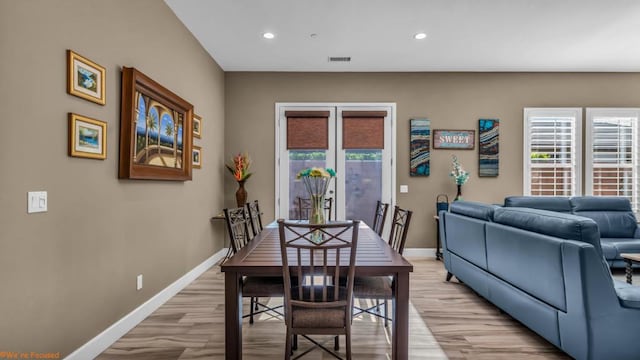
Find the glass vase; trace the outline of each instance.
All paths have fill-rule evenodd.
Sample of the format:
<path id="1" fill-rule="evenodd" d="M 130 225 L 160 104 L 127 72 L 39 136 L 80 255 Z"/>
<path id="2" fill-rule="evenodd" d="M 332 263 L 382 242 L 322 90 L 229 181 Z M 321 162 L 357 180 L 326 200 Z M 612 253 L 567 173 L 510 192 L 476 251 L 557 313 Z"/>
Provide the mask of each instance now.
<path id="1" fill-rule="evenodd" d="M 463 185 L 457 185 L 457 193 L 455 198 L 454 201 L 458 201 L 463 200 L 461 190 L 461 186 Z"/>
<path id="2" fill-rule="evenodd" d="M 311 195 L 311 213 L 309 219 L 309 224 L 325 224 L 324 207 L 325 198 L 323 193 L 323 195 Z"/>

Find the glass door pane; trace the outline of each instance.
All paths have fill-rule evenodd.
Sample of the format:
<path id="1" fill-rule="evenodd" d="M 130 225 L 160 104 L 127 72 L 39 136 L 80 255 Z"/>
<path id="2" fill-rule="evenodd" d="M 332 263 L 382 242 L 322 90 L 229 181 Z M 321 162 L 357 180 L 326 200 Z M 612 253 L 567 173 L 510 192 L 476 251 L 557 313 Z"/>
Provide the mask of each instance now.
<path id="1" fill-rule="evenodd" d="M 289 212 L 288 219 L 300 219 L 299 205 L 297 199 L 298 197 L 305 198 L 309 197 L 302 180 L 296 179 L 297 174 L 303 169 L 311 167 L 318 167 L 327 168 L 327 163 L 326 158 L 327 154 L 327 150 L 289 150 L 289 187 Z M 331 195 L 328 193 L 327 197 Z"/>
<path id="2" fill-rule="evenodd" d="M 383 177 L 382 168 L 382 150 L 378 149 L 364 150 L 359 149 L 357 150 L 345 150 L 345 171 L 344 175 L 345 187 L 345 215 L 346 219 L 358 219 L 364 221 L 367 225 L 372 226 L 375 206 L 377 201 L 382 200 L 382 181 Z"/>

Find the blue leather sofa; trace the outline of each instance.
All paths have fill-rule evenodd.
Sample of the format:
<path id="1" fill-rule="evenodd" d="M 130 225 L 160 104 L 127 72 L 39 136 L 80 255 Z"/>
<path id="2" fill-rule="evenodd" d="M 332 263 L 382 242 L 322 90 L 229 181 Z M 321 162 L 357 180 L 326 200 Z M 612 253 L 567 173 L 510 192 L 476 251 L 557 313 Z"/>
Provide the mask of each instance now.
<path id="1" fill-rule="evenodd" d="M 592 219 L 567 213 L 527 208 L 507 207 L 460 201 L 452 204 L 449 212 L 440 212 L 440 233 L 443 244 L 443 257 L 448 276 L 453 275 L 498 307 L 576 359 L 598 360 L 603 359 L 640 359 L 640 288 L 613 280 L 601 248 L 598 226 Z"/>
<path id="2" fill-rule="evenodd" d="M 625 261 L 620 257 L 620 253 L 640 253 L 640 230 L 628 199 L 615 197 L 595 197 L 591 196 L 573 197 L 544 197 L 522 196 L 512 196 L 505 198 L 505 207 L 523 207 L 548 210 L 565 213 L 569 213 L 593 219 L 596 223 L 600 232 L 600 240 L 603 253 L 610 266 L 614 268 L 625 268 Z"/>

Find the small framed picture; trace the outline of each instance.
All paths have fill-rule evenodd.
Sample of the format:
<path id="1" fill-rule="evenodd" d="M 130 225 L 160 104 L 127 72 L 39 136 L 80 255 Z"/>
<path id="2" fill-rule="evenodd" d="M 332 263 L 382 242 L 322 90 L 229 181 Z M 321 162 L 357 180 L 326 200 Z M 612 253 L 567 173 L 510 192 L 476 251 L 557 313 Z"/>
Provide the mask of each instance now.
<path id="1" fill-rule="evenodd" d="M 103 105 L 106 103 L 105 90 L 106 69 L 92 61 L 76 53 L 71 50 L 67 50 L 67 92 L 72 95 Z"/>
<path id="2" fill-rule="evenodd" d="M 433 149 L 450 149 L 473 150 L 475 146 L 475 130 L 443 130 L 439 129 L 437 130 L 433 130 Z"/>
<path id="3" fill-rule="evenodd" d="M 194 144 L 192 154 L 192 164 L 193 168 L 200 169 L 201 167 L 201 160 L 202 162 L 201 155 L 201 147 L 199 146 L 195 146 Z"/>
<path id="4" fill-rule="evenodd" d="M 197 138 L 201 138 L 201 132 L 202 122 L 202 118 L 198 115 L 194 114 L 193 117 L 193 136 Z"/>
<path id="5" fill-rule="evenodd" d="M 106 133 L 107 123 L 105 122 L 72 113 L 69 113 L 69 156 L 96 159 L 106 159 Z"/>

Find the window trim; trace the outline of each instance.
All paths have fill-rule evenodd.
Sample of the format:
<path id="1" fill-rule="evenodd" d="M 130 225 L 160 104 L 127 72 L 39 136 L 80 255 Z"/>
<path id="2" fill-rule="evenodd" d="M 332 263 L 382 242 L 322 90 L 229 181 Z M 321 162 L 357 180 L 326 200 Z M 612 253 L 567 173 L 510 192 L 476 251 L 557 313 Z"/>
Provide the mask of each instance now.
<path id="1" fill-rule="evenodd" d="M 523 194 L 527 196 L 531 196 L 531 141 L 528 132 L 530 122 L 529 119 L 534 116 L 569 116 L 575 118 L 574 131 L 574 140 L 572 143 L 572 149 L 575 156 L 575 165 L 573 166 L 574 176 L 574 183 L 572 187 L 572 193 L 568 196 L 576 196 L 582 194 L 582 133 L 583 113 L 582 108 L 550 108 L 526 107 L 523 111 Z"/>

